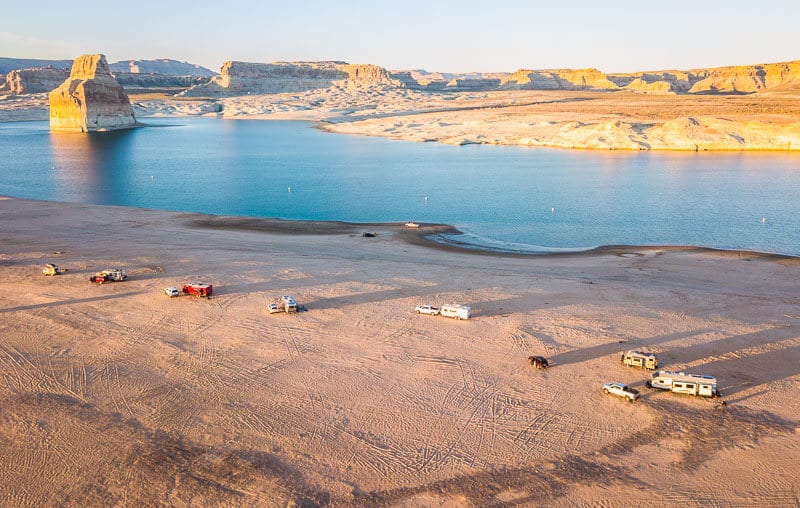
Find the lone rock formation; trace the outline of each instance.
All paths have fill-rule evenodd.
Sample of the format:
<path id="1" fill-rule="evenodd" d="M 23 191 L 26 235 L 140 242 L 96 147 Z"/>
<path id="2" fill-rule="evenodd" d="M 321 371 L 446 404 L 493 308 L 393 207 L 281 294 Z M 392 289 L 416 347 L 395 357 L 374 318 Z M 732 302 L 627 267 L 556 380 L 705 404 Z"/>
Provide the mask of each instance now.
<path id="1" fill-rule="evenodd" d="M 81 55 L 74 62 L 68 79 L 49 94 L 50 112 L 50 131 L 83 132 L 116 130 L 136 127 L 137 123 L 128 97 L 111 73 L 105 56 L 101 54 Z"/>

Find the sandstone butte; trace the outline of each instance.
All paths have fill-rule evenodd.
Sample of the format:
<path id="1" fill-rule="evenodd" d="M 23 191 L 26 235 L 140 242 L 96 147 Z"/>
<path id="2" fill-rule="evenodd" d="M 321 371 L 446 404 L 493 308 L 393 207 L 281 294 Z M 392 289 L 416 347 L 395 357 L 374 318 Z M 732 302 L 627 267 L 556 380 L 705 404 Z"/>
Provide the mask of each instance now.
<path id="1" fill-rule="evenodd" d="M 350 88 L 376 84 L 400 86 L 400 82 L 392 79 L 386 69 L 372 64 L 349 64 L 337 61 L 252 63 L 235 61 L 227 61 L 221 67 L 220 74 L 206 83 L 192 87 L 183 94 L 189 96 L 198 95 L 231 96 L 247 94 L 269 94 L 305 91 L 340 86 Z"/>
<path id="2" fill-rule="evenodd" d="M 50 131 L 77 132 L 107 131 L 136 127 L 137 123 L 128 97 L 111 73 L 105 56 L 101 54 L 79 56 L 74 62 L 68 79 L 49 94 L 50 114 Z"/>

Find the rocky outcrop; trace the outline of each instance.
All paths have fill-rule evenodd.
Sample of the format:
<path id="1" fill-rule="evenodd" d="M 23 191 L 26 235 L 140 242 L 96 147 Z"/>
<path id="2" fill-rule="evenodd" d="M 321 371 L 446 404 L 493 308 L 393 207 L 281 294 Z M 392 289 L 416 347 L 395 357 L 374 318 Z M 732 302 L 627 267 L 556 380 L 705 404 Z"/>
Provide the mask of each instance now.
<path id="1" fill-rule="evenodd" d="M 346 64 L 336 66 L 348 75 L 347 80 L 358 82 L 362 82 L 384 84 L 390 84 L 392 81 L 388 71 L 380 66 L 368 64 Z"/>
<path id="2" fill-rule="evenodd" d="M 647 81 L 641 78 L 634 78 L 631 82 L 624 86 L 625 89 L 640 93 L 658 95 L 664 95 L 675 94 L 672 83 L 663 80 Z"/>
<path id="3" fill-rule="evenodd" d="M 615 83 L 608 79 L 607 75 L 596 69 L 588 69 L 529 70 L 521 69 L 501 80 L 500 87 L 506 89 L 547 90 L 614 90 L 619 88 Z"/>
<path id="4" fill-rule="evenodd" d="M 478 72 L 462 73 L 450 73 L 430 72 L 418 69 L 410 70 L 395 71 L 390 74 L 392 78 L 402 83 L 404 87 L 417 90 L 438 91 L 488 91 L 498 89 L 502 79 L 507 77 L 509 73 L 482 73 Z"/>
<path id="5" fill-rule="evenodd" d="M 120 73 L 141 74 L 158 74 L 174 76 L 189 76 L 203 78 L 209 78 L 216 75 L 216 73 L 199 65 L 168 59 L 158 59 L 156 60 L 128 60 L 113 63 L 109 65 L 110 70 L 118 77 Z"/>
<path id="6" fill-rule="evenodd" d="M 65 69 L 49 68 L 33 68 L 31 69 L 15 70 L 8 73 L 5 78 L 4 82 L 0 83 L 0 94 L 17 95 L 48 92 L 54 89 L 66 79 L 69 75 L 69 70 Z"/>
<path id="7" fill-rule="evenodd" d="M 791 62 L 744 66 L 720 67 L 702 71 L 703 77 L 694 83 L 688 91 L 692 93 L 751 93 L 765 90 L 782 88 L 789 86 L 800 87 L 800 60 Z"/>
<path id="8" fill-rule="evenodd" d="M 128 97 L 110 72 L 105 56 L 101 54 L 79 56 L 74 62 L 69 76 L 65 82 L 49 94 L 50 112 L 50 127 L 52 131 L 85 132 L 114 130 L 135 127 L 137 123 Z"/>
<path id="9" fill-rule="evenodd" d="M 207 83 L 193 87 L 184 94 L 192 96 L 230 96 L 252 94 L 270 94 L 290 92 L 302 92 L 334 86 L 358 86 L 378 84 L 385 85 L 401 85 L 390 77 L 388 71 L 379 66 L 350 64 L 336 61 L 310 62 L 277 62 L 266 64 L 229 61 L 223 64 L 219 76 L 213 78 Z"/>

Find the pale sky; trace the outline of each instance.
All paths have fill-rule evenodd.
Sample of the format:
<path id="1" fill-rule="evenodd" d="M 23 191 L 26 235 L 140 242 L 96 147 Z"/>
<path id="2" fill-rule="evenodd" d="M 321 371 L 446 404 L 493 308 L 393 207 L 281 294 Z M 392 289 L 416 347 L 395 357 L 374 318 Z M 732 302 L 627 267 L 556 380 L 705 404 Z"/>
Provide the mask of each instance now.
<path id="1" fill-rule="evenodd" d="M 640 0 L 542 1 L 490 0 L 318 1 L 206 1 L 162 0 L 157 2 L 67 1 L 37 0 L 33 2 L 9 2 L 0 9 L 0 57 L 71 59 L 82 53 L 104 53 L 110 62 L 129 59 L 169 58 L 200 64 L 217 72 L 225 60 L 268 62 L 279 60 L 341 60 L 353 63 L 373 63 L 393 70 L 416 68 L 446 72 L 511 71 L 521 68 L 595 67 L 605 72 L 690 68 L 800 60 L 800 0 L 680 0 L 660 1 Z"/>

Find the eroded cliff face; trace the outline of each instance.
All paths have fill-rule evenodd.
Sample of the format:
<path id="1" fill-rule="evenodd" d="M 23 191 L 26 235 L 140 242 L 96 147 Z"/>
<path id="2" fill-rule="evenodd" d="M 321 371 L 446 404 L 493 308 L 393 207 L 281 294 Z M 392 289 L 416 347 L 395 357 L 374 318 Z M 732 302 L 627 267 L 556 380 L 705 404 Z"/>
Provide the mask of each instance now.
<path id="1" fill-rule="evenodd" d="M 101 54 L 83 55 L 75 59 L 68 79 L 49 94 L 50 114 L 50 127 L 51 131 L 85 132 L 115 130 L 131 128 L 137 125 L 129 99 L 122 87 L 111 74 L 105 56 Z"/>
<path id="2" fill-rule="evenodd" d="M 170 59 L 159 59 L 157 60 L 129 60 L 116 62 L 109 65 L 110 70 L 118 77 L 120 73 L 139 74 L 156 74 L 174 76 L 189 76 L 201 78 L 209 78 L 215 76 L 214 72 L 199 65 L 186 62 L 182 62 Z"/>
<path id="3" fill-rule="evenodd" d="M 360 86 L 377 84 L 388 85 L 401 85 L 392 79 L 384 68 L 372 65 L 349 64 L 337 61 L 252 63 L 233 61 L 228 61 L 223 64 L 219 76 L 213 78 L 207 83 L 193 87 L 184 95 L 199 96 L 207 95 L 216 96 L 228 96 L 252 94 L 272 94 L 290 92 L 302 92 L 334 86 Z"/>
<path id="4" fill-rule="evenodd" d="M 13 70 L 6 75 L 4 80 L 0 85 L 0 94 L 19 95 L 48 92 L 54 89 L 66 79 L 69 74 L 69 70 L 65 69 L 49 68 L 30 68 L 32 69 Z"/>
<path id="5" fill-rule="evenodd" d="M 800 87 L 800 61 L 744 66 L 721 67 L 709 69 L 704 72 L 703 78 L 695 82 L 689 89 L 689 93 L 750 93 L 790 86 Z"/>
<path id="6" fill-rule="evenodd" d="M 501 80 L 500 87 L 507 89 L 558 90 L 611 90 L 618 89 L 617 85 L 608 79 L 607 75 L 596 69 L 589 69 L 527 70 L 521 69 Z"/>

